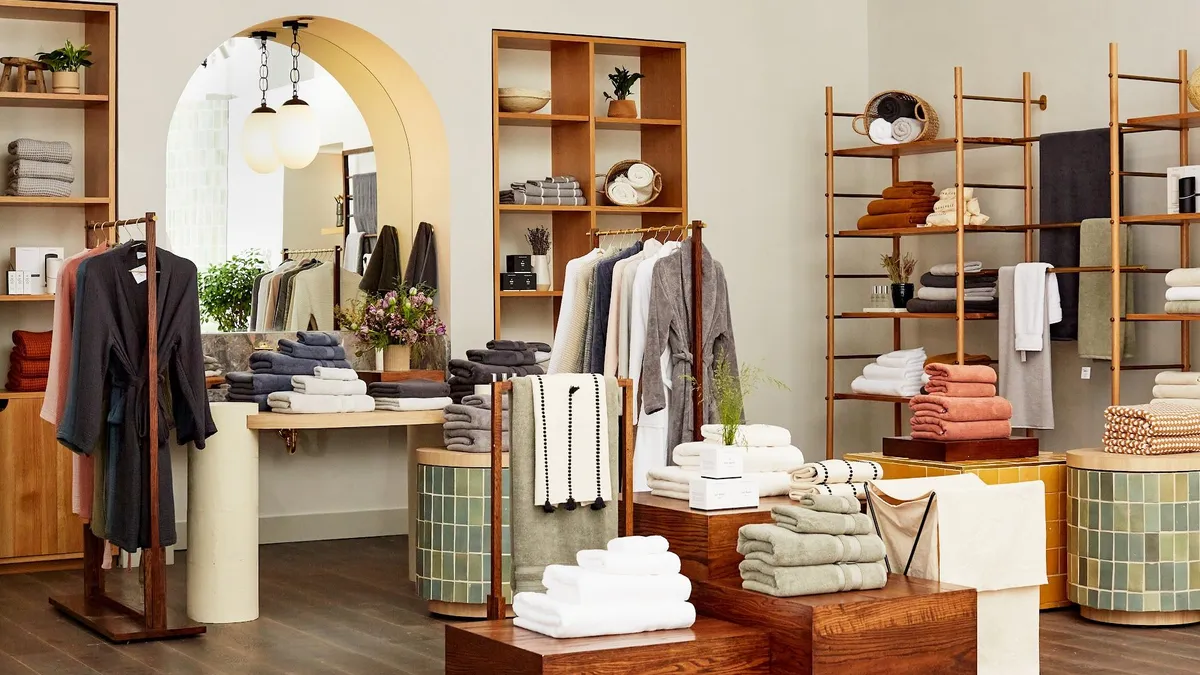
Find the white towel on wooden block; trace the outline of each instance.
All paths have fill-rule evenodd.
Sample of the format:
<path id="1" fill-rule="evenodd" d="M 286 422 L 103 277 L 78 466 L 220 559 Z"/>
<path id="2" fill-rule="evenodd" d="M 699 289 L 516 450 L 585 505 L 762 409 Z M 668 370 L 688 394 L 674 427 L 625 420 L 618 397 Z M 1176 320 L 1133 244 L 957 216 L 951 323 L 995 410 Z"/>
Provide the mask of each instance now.
<path id="1" fill-rule="evenodd" d="M 666 466 L 649 469 L 646 474 L 648 487 L 653 495 L 686 501 L 690 501 L 690 485 L 692 480 L 701 478 L 699 469 L 679 466 Z M 779 496 L 787 494 L 789 487 L 789 474 L 785 470 L 776 472 L 744 472 L 741 479 L 754 481 L 758 485 L 760 497 Z"/>
<path id="2" fill-rule="evenodd" d="M 696 615 L 694 606 L 689 603 L 619 602 L 598 604 L 574 605 L 555 600 L 542 593 L 525 592 L 515 595 L 513 605 L 515 626 L 556 638 L 572 638 L 635 633 L 688 628 L 694 624 Z"/>
<path id="3" fill-rule="evenodd" d="M 448 397 L 418 398 L 403 398 L 377 397 L 373 399 L 375 403 L 375 409 L 379 410 L 404 412 L 417 411 L 440 410 L 453 403 L 452 399 Z"/>
<path id="4" fill-rule="evenodd" d="M 621 553 L 599 549 L 577 551 L 576 559 L 580 567 L 592 571 L 615 575 L 671 575 L 678 574 L 681 568 L 679 556 L 671 552 L 648 554 Z"/>
<path id="5" fill-rule="evenodd" d="M 337 380 L 350 381 L 359 379 L 358 373 L 354 369 L 319 366 L 314 368 L 314 376 L 320 379 L 329 380 Z"/>
<path id="6" fill-rule="evenodd" d="M 791 472 L 791 481 L 793 485 L 809 484 L 816 485 L 821 484 L 852 483 L 877 480 L 883 478 L 883 470 L 881 464 L 871 461 L 850 461 L 837 459 L 809 463 Z"/>
<path id="7" fill-rule="evenodd" d="M 600 604 L 606 602 L 686 602 L 690 597 L 691 581 L 681 574 L 667 575 L 620 575 L 588 570 L 580 567 L 554 564 L 546 567 L 542 580 L 548 597 L 569 604 Z"/>
<path id="8" fill-rule="evenodd" d="M 532 376 L 535 439 L 535 487 L 533 499 L 535 506 L 573 504 L 587 507 L 612 497 L 608 442 L 608 419 L 604 378 L 595 374 L 559 374 L 544 376 Z"/>
<path id="9" fill-rule="evenodd" d="M 772 447 L 735 447 L 743 456 L 743 472 L 760 473 L 790 471 L 805 464 L 804 453 L 794 446 L 789 445 Z M 673 462 L 680 467 L 699 469 L 701 465 L 701 453 L 706 448 L 712 448 L 714 444 L 706 441 L 682 443 L 676 446 L 672 453 Z"/>
<path id="10" fill-rule="evenodd" d="M 607 550 L 617 553 L 650 554 L 669 552 L 669 541 L 661 535 L 642 536 L 636 535 L 613 538 L 606 545 Z"/>
<path id="11" fill-rule="evenodd" d="M 367 394 L 366 382 L 359 379 L 352 380 L 333 380 L 320 378 L 315 376 L 301 375 L 292 376 L 293 390 L 300 393 L 345 396 Z"/>
<path id="12" fill-rule="evenodd" d="M 375 399 L 367 395 L 345 396 L 319 395 L 298 393 L 293 391 L 275 392 L 268 395 L 268 405 L 273 412 L 305 414 L 356 412 L 369 412 L 375 410 Z"/>
<path id="13" fill-rule="evenodd" d="M 734 445 L 763 447 L 791 446 L 791 435 L 788 429 L 778 426 L 762 424 L 745 424 L 737 426 Z M 723 424 L 706 424 L 701 426 L 701 432 L 705 441 L 716 443 L 723 443 Z"/>

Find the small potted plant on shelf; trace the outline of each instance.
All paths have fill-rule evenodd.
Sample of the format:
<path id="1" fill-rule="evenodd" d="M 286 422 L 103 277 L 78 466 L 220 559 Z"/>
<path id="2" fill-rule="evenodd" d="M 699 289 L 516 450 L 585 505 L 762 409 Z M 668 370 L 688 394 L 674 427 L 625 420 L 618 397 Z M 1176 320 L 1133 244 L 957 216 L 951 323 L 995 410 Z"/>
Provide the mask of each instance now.
<path id="1" fill-rule="evenodd" d="M 528 228 L 526 238 L 531 248 L 532 254 L 531 258 L 532 268 L 536 276 L 536 284 L 537 290 L 542 291 L 550 290 L 552 286 L 552 280 L 548 263 L 548 253 L 550 246 L 550 233 L 546 228 L 540 227 Z"/>
<path id="2" fill-rule="evenodd" d="M 209 266 L 198 278 L 199 299 L 203 316 L 206 320 L 217 322 L 219 332 L 240 332 L 248 330 L 250 313 L 254 297 L 253 292 L 254 280 L 265 270 L 265 262 L 260 251 L 250 250 L 233 256 L 227 261 Z"/>
<path id="3" fill-rule="evenodd" d="M 642 73 L 630 73 L 627 68 L 617 67 L 608 77 L 613 86 L 613 95 L 604 92 L 605 99 L 609 101 L 608 108 L 608 116 L 615 118 L 634 118 L 638 117 L 636 102 L 628 99 L 634 84 L 640 79 L 644 77 Z"/>
<path id="4" fill-rule="evenodd" d="M 371 298 L 364 302 L 352 301 L 347 309 L 337 308 L 340 322 L 344 329 L 353 332 L 359 340 L 358 357 L 374 350 L 381 371 L 404 371 L 410 368 L 411 348 L 435 336 L 444 336 L 446 331 L 444 324 L 439 320 L 434 301 L 434 290 L 422 286 L 412 286 Z"/>
<path id="5" fill-rule="evenodd" d="M 881 264 L 888 276 L 891 283 L 891 294 L 893 307 L 899 309 L 905 307 L 908 301 L 914 297 L 914 286 L 910 281 L 915 269 L 917 261 L 911 254 L 907 253 L 902 258 L 898 255 L 886 254 L 881 255 Z"/>
<path id="6" fill-rule="evenodd" d="M 714 402 L 717 421 L 721 427 L 721 444 L 727 446 L 738 446 L 737 437 L 738 431 L 743 422 L 745 400 L 762 385 L 766 384 L 780 390 L 788 390 L 787 386 L 781 381 L 769 375 L 763 370 L 753 365 L 743 364 L 738 373 L 729 361 L 723 349 L 716 354 L 713 364 L 713 373 L 709 387 L 710 391 L 705 391 L 705 396 Z M 694 382 L 693 377 L 687 376 L 689 382 Z"/>
<path id="7" fill-rule="evenodd" d="M 39 52 L 36 57 L 53 73 L 52 80 L 52 89 L 55 94 L 79 94 L 81 90 L 79 69 L 93 65 L 89 58 L 92 54 L 86 44 L 76 48 L 69 39 L 63 47 L 50 52 Z"/>

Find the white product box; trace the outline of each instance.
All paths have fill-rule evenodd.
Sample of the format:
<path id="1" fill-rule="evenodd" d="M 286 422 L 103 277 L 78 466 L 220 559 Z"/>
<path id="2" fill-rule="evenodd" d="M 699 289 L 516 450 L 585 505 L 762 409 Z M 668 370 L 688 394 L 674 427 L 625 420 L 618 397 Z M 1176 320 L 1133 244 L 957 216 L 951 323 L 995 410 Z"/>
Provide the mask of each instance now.
<path id="1" fill-rule="evenodd" d="M 34 272 L 38 271 L 44 265 L 43 260 L 40 255 L 41 251 L 40 247 L 33 247 L 21 246 L 21 247 L 10 247 L 10 268 L 14 270 Z"/>
<path id="2" fill-rule="evenodd" d="M 717 479 L 742 478 L 744 470 L 745 451 L 741 447 L 724 445 L 713 443 L 705 443 L 700 452 L 700 473 L 702 477 Z"/>
<path id="3" fill-rule="evenodd" d="M 744 508 L 757 508 L 759 504 L 758 485 L 753 481 L 740 478 L 717 479 L 697 478 L 690 481 L 690 493 L 689 506 L 694 509 L 703 510 L 714 510 Z"/>
<path id="4" fill-rule="evenodd" d="M 7 278 L 6 295 L 27 295 L 25 288 L 24 277 L 26 273 L 14 270 L 7 272 Z"/>

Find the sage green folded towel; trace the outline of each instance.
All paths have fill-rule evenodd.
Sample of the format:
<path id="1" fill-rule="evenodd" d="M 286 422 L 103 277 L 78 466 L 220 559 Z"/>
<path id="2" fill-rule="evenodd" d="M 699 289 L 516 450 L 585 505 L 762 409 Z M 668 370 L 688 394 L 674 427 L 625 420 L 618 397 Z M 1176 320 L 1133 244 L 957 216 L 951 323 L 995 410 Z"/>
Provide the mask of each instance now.
<path id="1" fill-rule="evenodd" d="M 831 564 L 845 562 L 876 562 L 884 559 L 885 549 L 882 540 L 875 534 L 861 535 L 800 534 L 772 524 L 751 524 L 740 527 L 737 551 L 748 559 L 760 561 L 775 566 L 807 566 Z"/>
<path id="2" fill-rule="evenodd" d="M 778 567 L 756 560 L 746 559 L 739 564 L 743 588 L 778 597 L 787 597 L 883 588 L 887 582 L 887 570 L 884 562 L 850 563 L 793 567 Z"/>
<path id="3" fill-rule="evenodd" d="M 862 503 L 858 499 L 843 495 L 810 494 L 794 500 L 801 506 L 812 510 L 829 513 L 852 514 L 862 513 Z"/>
<path id="4" fill-rule="evenodd" d="M 772 507 L 772 516 L 778 526 L 803 534 L 860 535 L 868 534 L 873 532 L 871 521 L 865 514 L 859 513 L 849 514 L 824 512 L 793 505 L 783 505 Z"/>

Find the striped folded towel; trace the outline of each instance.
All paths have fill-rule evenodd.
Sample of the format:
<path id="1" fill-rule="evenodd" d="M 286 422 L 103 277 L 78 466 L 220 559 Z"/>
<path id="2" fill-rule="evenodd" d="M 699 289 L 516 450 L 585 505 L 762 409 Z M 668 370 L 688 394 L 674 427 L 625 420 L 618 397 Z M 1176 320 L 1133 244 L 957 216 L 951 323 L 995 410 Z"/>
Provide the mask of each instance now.
<path id="1" fill-rule="evenodd" d="M 65 181 L 45 178 L 34 178 L 20 177 L 10 181 L 5 193 L 10 196 L 33 197 L 68 197 L 71 193 L 71 183 Z"/>
<path id="2" fill-rule="evenodd" d="M 10 180 L 18 178 L 51 179 L 71 183 L 75 178 L 74 169 L 70 164 L 24 159 L 18 159 L 9 166 L 8 176 Z"/>
<path id="3" fill-rule="evenodd" d="M 541 196 L 531 196 L 522 191 L 515 191 L 509 190 L 500 192 L 500 203 L 507 204 L 545 205 L 568 206 L 584 206 L 588 204 L 584 196 L 567 197 Z"/>
<path id="4" fill-rule="evenodd" d="M 22 138 L 10 142 L 8 146 L 9 154 L 22 159 L 68 164 L 72 161 L 73 153 L 71 145 L 64 141 L 44 141 L 26 138 Z"/>

